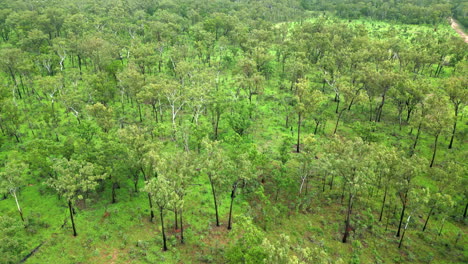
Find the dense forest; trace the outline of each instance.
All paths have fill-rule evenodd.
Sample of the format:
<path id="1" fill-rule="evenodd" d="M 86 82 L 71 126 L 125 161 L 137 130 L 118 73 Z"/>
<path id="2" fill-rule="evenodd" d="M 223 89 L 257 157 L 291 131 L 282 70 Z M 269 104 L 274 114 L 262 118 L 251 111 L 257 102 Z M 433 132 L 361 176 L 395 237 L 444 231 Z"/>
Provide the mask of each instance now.
<path id="1" fill-rule="evenodd" d="M 466 1 L 416 0 L 254 0 L 79 0 L 19 1 L 0 0 L 0 263 L 396 263 L 468 263 L 468 185 L 467 156 L 468 44 L 450 27 L 451 19 L 468 28 L 468 5 Z"/>

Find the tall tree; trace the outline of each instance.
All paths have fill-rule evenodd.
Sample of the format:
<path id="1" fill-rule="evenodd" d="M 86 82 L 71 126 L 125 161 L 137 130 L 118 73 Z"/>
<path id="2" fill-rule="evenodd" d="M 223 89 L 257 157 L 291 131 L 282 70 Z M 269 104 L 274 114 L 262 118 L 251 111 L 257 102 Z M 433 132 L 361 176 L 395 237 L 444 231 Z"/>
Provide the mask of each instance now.
<path id="1" fill-rule="evenodd" d="M 25 222 L 25 221 L 22 209 L 18 200 L 18 195 L 19 189 L 25 185 L 25 177 L 28 173 L 29 167 L 26 163 L 14 158 L 7 161 L 4 167 L 3 171 L 0 171 L 0 193 L 9 192 L 15 200 L 16 205 L 22 221 Z M 18 155 L 18 153 L 11 153 L 13 157 Z"/>
<path id="2" fill-rule="evenodd" d="M 75 160 L 73 159 L 69 160 L 62 158 L 54 161 L 53 168 L 57 176 L 48 179 L 45 183 L 57 191 L 57 193 L 66 200 L 68 204 L 73 231 L 73 235 L 77 236 L 75 224 L 73 216 L 73 203 L 84 198 L 85 195 L 94 190 L 95 190 L 99 183 L 98 181 L 106 178 L 107 177 L 106 173 L 102 173 L 99 167 L 91 163 L 79 160 Z"/>

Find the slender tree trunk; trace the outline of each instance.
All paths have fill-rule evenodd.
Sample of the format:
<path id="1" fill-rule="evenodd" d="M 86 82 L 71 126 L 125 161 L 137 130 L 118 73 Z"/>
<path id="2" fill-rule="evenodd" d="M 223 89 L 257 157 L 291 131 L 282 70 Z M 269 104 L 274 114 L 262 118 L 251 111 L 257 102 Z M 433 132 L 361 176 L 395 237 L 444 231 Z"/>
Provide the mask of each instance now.
<path id="1" fill-rule="evenodd" d="M 112 204 L 116 203 L 116 193 L 115 191 L 116 187 L 116 183 L 112 183 Z"/>
<path id="2" fill-rule="evenodd" d="M 320 123 L 319 121 L 315 121 L 316 125 L 314 131 L 314 135 L 318 134 L 317 133 L 318 128 Z"/>
<path id="3" fill-rule="evenodd" d="M 236 196 L 235 193 L 238 185 L 237 181 L 233 186 L 232 192 L 231 195 L 231 199 L 229 215 L 228 225 L 227 229 L 230 230 L 232 229 L 232 215 L 233 203 Z"/>
<path id="4" fill-rule="evenodd" d="M 418 126 L 418 128 L 415 140 L 413 146 L 412 151 L 413 149 L 413 153 L 417 145 L 421 130 L 422 123 L 421 122 Z"/>
<path id="5" fill-rule="evenodd" d="M 183 211 L 181 208 L 180 213 L 180 219 L 181 235 L 181 244 L 184 244 L 184 234 L 183 219 Z"/>
<path id="6" fill-rule="evenodd" d="M 400 218 L 398 230 L 396 236 L 397 237 L 401 236 L 400 235 L 402 225 L 405 212 L 406 208 L 406 203 L 407 202 L 403 203 L 403 206 Z"/>
<path id="7" fill-rule="evenodd" d="M 387 184 L 385 187 L 384 196 L 383 200 L 380 214 L 379 219 L 380 222 L 382 219 L 383 214 L 385 205 L 386 199 L 388 188 Z"/>
<path id="8" fill-rule="evenodd" d="M 165 232 L 164 224 L 163 213 L 163 208 L 160 207 L 160 212 L 161 226 L 162 230 L 163 244 L 163 251 L 167 251 L 166 237 Z"/>
<path id="9" fill-rule="evenodd" d="M 152 203 L 151 195 L 148 192 L 148 198 L 150 209 L 150 221 L 153 222 L 154 217 L 154 213 Z"/>
<path id="10" fill-rule="evenodd" d="M 337 102 L 335 112 L 336 113 L 338 114 L 340 102 L 340 99 L 338 95 L 335 96 L 335 101 Z"/>
<path id="11" fill-rule="evenodd" d="M 409 223 L 409 221 L 411 217 L 411 214 L 408 218 L 402 234 L 399 244 L 398 248 L 401 248 L 405 234 Z"/>
<path id="12" fill-rule="evenodd" d="M 178 228 L 178 215 L 177 208 L 174 208 L 174 222 L 175 226 L 174 224 L 174 229 L 177 230 Z"/>
<path id="13" fill-rule="evenodd" d="M 139 114 L 139 118 L 140 122 L 143 122 L 142 117 L 141 105 L 137 100 L 137 105 Z"/>
<path id="14" fill-rule="evenodd" d="M 337 118 L 336 125 L 335 123 L 334 133 L 332 134 L 336 134 L 339 123 L 341 117 L 344 112 L 345 109 L 341 110 Z"/>
<path id="15" fill-rule="evenodd" d="M 441 236 L 445 222 L 445 217 L 442 221 L 442 223 L 439 231 L 438 236 Z"/>
<path id="16" fill-rule="evenodd" d="M 216 218 L 216 226 L 220 226 L 219 222 L 218 207 L 217 202 L 215 189 L 214 184 L 213 182 L 210 174 L 208 174 L 210 182 L 211 188 L 212 188 L 212 192 L 214 203 Z"/>
<path id="17" fill-rule="evenodd" d="M 433 154 L 430 165 L 431 169 L 432 168 L 434 163 L 435 158 L 437 149 L 437 145 L 439 134 L 438 132 L 435 137 L 434 145 L 434 149 Z"/>
<path id="18" fill-rule="evenodd" d="M 347 239 L 351 230 L 350 224 L 350 220 L 352 211 L 353 201 L 353 195 L 350 193 L 348 204 L 347 216 L 346 218 L 345 225 L 345 229 L 342 241 L 344 243 L 348 242 L 347 241 Z"/>
<path id="19" fill-rule="evenodd" d="M 431 215 L 432 215 L 432 214 L 434 207 L 434 206 L 432 207 L 431 208 L 426 219 L 424 226 L 422 230 L 423 232 L 425 231 Z"/>
<path id="20" fill-rule="evenodd" d="M 457 124 L 458 118 L 458 105 L 456 105 L 455 108 L 455 119 L 453 128 L 450 142 L 448 148 L 450 149 L 452 148 L 455 135 L 456 131 Z"/>
<path id="21" fill-rule="evenodd" d="M 73 213 L 73 209 L 71 200 L 69 200 L 68 203 L 70 215 L 71 220 L 72 224 L 73 232 L 73 236 L 77 237 L 77 234 L 74 221 Z"/>
<path id="22" fill-rule="evenodd" d="M 298 129 L 297 142 L 297 146 L 296 150 L 298 154 L 300 151 L 300 137 L 301 121 L 302 121 L 301 118 L 302 114 L 300 111 L 298 114 Z"/>
<path id="23" fill-rule="evenodd" d="M 24 219 L 23 213 L 17 198 L 16 192 L 17 191 L 13 190 L 11 192 L 12 196 L 16 199 L 15 200 L 17 207 L 19 213 L 22 221 L 22 222 L 26 221 Z"/>

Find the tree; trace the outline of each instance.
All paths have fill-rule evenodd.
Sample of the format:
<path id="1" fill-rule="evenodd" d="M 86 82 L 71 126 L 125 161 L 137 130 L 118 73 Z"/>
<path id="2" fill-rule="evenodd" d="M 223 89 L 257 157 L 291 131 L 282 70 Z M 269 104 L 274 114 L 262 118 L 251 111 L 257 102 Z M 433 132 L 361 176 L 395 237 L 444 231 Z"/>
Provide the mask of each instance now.
<path id="1" fill-rule="evenodd" d="M 420 174 L 421 170 L 421 166 L 422 162 L 417 156 L 413 156 L 410 158 L 401 157 L 398 166 L 395 173 L 397 178 L 397 195 L 400 199 L 402 206 L 402 210 L 400 215 L 400 219 L 398 229 L 396 236 L 399 238 L 405 214 L 407 208 L 410 203 L 416 201 L 410 201 L 416 199 L 414 178 Z"/>
<path id="2" fill-rule="evenodd" d="M 71 159 L 69 160 L 62 158 L 54 161 L 53 168 L 57 176 L 49 179 L 44 183 L 56 190 L 57 193 L 66 200 L 68 204 L 73 231 L 73 235 L 77 236 L 73 214 L 73 203 L 77 200 L 84 199 L 84 195 L 88 194 L 91 191 L 95 190 L 98 185 L 99 181 L 106 178 L 108 174 L 100 172 L 100 168 L 93 164 L 85 161 Z"/>
<path id="3" fill-rule="evenodd" d="M 298 124 L 297 133 L 298 131 L 296 151 L 299 153 L 300 151 L 300 136 L 302 120 L 305 116 L 314 112 L 320 105 L 324 101 L 324 97 L 320 91 L 312 89 L 310 86 L 310 82 L 306 79 L 300 79 L 297 85 L 296 96 L 297 103 L 296 107 L 296 111 L 298 116 Z"/>
<path id="4" fill-rule="evenodd" d="M 161 174 L 156 178 L 153 178 L 145 182 L 145 186 L 143 190 L 149 194 L 150 194 L 152 199 L 159 209 L 160 213 L 161 226 L 163 242 L 163 251 L 167 251 L 167 247 L 165 230 L 164 223 L 164 210 L 172 205 L 176 199 L 176 195 L 173 191 L 171 187 L 171 182 L 169 182 L 165 175 Z"/>
<path id="5" fill-rule="evenodd" d="M 430 167 L 433 167 L 436 155 L 439 136 L 444 132 L 448 130 L 452 117 L 447 106 L 449 105 L 447 98 L 441 95 L 431 94 L 433 95 L 429 95 L 426 101 L 428 112 L 425 118 L 425 125 L 428 132 L 434 136 L 434 140 L 433 153 L 432 158 L 430 163 Z"/>
<path id="6" fill-rule="evenodd" d="M 228 157 L 224 151 L 221 147 L 219 141 L 214 141 L 212 142 L 206 139 L 201 143 L 206 152 L 202 156 L 200 161 L 201 167 L 201 172 L 208 176 L 212 192 L 215 212 L 216 220 L 216 226 L 220 226 L 218 208 L 218 193 L 222 187 L 224 187 L 227 177 L 226 173 L 228 170 L 230 165 L 230 161 Z"/>
<path id="7" fill-rule="evenodd" d="M 28 174 L 29 166 L 25 163 L 19 160 L 13 158 L 8 160 L 4 167 L 4 171 L 0 171 L 0 193 L 7 191 L 12 195 L 15 200 L 16 205 L 22 221 L 25 222 L 22 209 L 18 200 L 18 193 L 19 189 L 25 185 L 25 175 Z M 14 156 L 18 155 L 18 153 L 11 155 Z"/>
<path id="8" fill-rule="evenodd" d="M 329 147 L 334 155 L 335 160 L 332 163 L 333 168 L 337 173 L 343 177 L 343 189 L 342 200 L 344 195 L 347 190 L 348 198 L 344 232 L 342 242 L 346 243 L 351 230 L 351 217 L 355 201 L 359 194 L 361 189 L 367 184 L 367 178 L 373 174 L 375 165 L 372 157 L 369 157 L 370 147 L 360 139 L 348 140 L 341 140 L 338 138 L 331 142 Z"/>
<path id="9" fill-rule="evenodd" d="M 16 220 L 6 215 L 0 215 L 0 233 L 2 236 L 0 239 L 0 255 L 3 257 L 0 259 L 0 263 L 5 264 L 9 264 L 18 263 L 20 254 L 26 249 L 25 247 L 26 243 L 19 235 L 21 231 L 22 227 Z"/>
<path id="10" fill-rule="evenodd" d="M 444 86 L 449 98 L 449 99 L 453 106 L 454 110 L 454 122 L 450 142 L 448 148 L 451 149 L 453 145 L 454 140 L 458 121 L 459 117 L 459 112 L 463 106 L 467 103 L 468 97 L 468 80 L 465 75 L 465 77 L 453 77 L 445 81 Z"/>
<path id="11" fill-rule="evenodd" d="M 238 148 L 242 151 L 236 151 L 232 158 L 232 171 L 229 173 L 228 178 L 230 175 L 230 182 L 232 182 L 232 187 L 230 196 L 231 200 L 228 220 L 228 224 L 227 228 L 228 230 L 232 229 L 232 213 L 234 201 L 238 187 L 245 186 L 248 182 L 254 178 L 255 165 L 254 161 L 257 157 L 256 156 L 258 155 L 255 144 L 247 149 Z"/>

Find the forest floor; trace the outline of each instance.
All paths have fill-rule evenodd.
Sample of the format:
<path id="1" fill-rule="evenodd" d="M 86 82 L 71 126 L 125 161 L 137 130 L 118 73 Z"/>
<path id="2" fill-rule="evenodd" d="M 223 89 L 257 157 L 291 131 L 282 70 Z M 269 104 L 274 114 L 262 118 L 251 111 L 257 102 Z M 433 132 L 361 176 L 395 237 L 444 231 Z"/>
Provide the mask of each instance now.
<path id="1" fill-rule="evenodd" d="M 465 33 L 462 28 L 457 22 L 457 21 L 452 18 L 450 18 L 451 26 L 462 38 L 465 42 L 466 43 L 468 43 L 468 35 L 466 34 Z"/>

